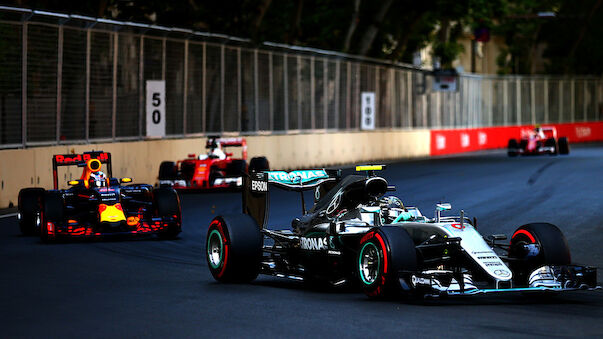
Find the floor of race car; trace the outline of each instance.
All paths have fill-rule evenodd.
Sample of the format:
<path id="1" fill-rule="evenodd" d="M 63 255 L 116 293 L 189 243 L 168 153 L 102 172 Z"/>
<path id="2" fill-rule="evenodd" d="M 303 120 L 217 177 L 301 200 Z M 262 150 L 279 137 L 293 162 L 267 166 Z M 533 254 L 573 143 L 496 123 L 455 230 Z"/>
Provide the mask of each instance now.
<path id="1" fill-rule="evenodd" d="M 110 241 L 43 245 L 37 238 L 20 237 L 16 217 L 0 217 L 0 321 L 3 337 L 272 337 L 377 337 L 469 337 L 600 336 L 603 332 L 603 292 L 570 292 L 550 298 L 529 297 L 514 295 L 469 297 L 422 301 L 372 301 L 354 289 L 308 289 L 301 283 L 270 277 L 260 277 L 254 284 L 226 285 L 215 283 L 208 270 L 204 255 L 206 226 L 215 214 L 240 212 L 240 195 L 236 193 L 182 194 L 184 230 L 179 241 L 161 241 L 150 238 L 132 241 Z M 481 233 L 510 233 L 522 223 L 542 221 L 558 224 L 567 236 L 574 262 L 603 267 L 603 182 L 601 176 L 603 165 L 603 145 L 572 146 L 572 155 L 560 157 L 549 156 L 508 158 L 504 150 L 427 160 L 410 161 L 392 164 L 383 174 L 397 189 L 405 204 L 417 206 L 428 216 L 432 216 L 436 201 L 451 202 L 455 214 L 462 208 L 468 216 L 476 216 Z M 300 210 L 299 197 L 296 193 L 273 193 L 271 223 L 287 226 Z M 599 284 L 603 280 L 599 270 Z"/>

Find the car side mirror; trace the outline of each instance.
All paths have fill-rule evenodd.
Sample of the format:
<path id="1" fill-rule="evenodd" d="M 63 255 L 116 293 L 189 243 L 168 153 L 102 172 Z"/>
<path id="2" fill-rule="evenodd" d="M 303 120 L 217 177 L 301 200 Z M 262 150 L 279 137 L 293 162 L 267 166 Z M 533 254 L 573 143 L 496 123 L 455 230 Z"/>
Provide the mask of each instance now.
<path id="1" fill-rule="evenodd" d="M 130 178 L 127 177 L 123 178 L 119 181 L 122 183 L 128 183 L 132 182 L 132 179 Z"/>
<path id="2" fill-rule="evenodd" d="M 436 205 L 435 221 L 439 223 L 440 221 L 440 219 L 441 211 L 448 210 L 452 209 L 451 208 L 451 204 L 449 203 L 440 203 Z"/>
<path id="3" fill-rule="evenodd" d="M 436 205 L 436 209 L 439 211 L 450 210 L 451 208 L 451 204 L 449 203 L 440 203 Z"/>

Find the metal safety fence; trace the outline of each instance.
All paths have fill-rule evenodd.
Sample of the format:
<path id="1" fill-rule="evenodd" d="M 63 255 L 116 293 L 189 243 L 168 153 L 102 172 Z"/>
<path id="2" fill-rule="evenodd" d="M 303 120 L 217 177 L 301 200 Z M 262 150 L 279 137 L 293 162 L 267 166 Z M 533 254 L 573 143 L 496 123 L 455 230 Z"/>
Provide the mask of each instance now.
<path id="1" fill-rule="evenodd" d="M 507 76 L 460 75 L 459 90 L 452 92 L 432 91 L 432 78 L 428 71 L 405 65 L 323 51 L 265 43 L 258 47 L 242 39 L 178 29 L 4 7 L 0 7 L 0 148 L 22 147 L 43 145 L 145 139 L 145 84 L 147 80 L 166 80 L 166 133 L 173 138 L 223 133 L 255 134 L 351 131 L 360 129 L 360 92 L 375 92 L 376 129 L 451 128 L 601 120 L 603 116 L 603 81 L 596 77 Z"/>

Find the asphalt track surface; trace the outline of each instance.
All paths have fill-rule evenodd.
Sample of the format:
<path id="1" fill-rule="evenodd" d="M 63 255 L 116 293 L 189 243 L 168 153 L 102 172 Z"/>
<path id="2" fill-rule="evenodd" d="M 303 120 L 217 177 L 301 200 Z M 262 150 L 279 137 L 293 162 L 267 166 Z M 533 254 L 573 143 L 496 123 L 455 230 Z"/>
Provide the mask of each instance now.
<path id="1" fill-rule="evenodd" d="M 209 222 L 216 214 L 240 212 L 240 195 L 235 193 L 187 194 L 182 197 L 184 229 L 180 239 L 172 241 L 148 239 L 42 245 L 37 238 L 20 236 L 15 217 L 0 218 L 0 336 L 5 338 L 32 337 L 370 337 L 554 337 L 603 337 L 603 292 L 573 292 L 553 297 L 539 298 L 516 295 L 476 297 L 430 301 L 372 301 L 355 289 L 309 288 L 298 282 L 263 276 L 251 284 L 233 285 L 215 283 L 207 268 L 205 257 L 205 233 Z M 540 221 L 557 224 L 564 232 L 570 245 L 574 262 L 603 267 L 603 147 L 599 145 L 574 146 L 571 156 L 509 158 L 501 151 L 392 164 L 383 174 L 397 189 L 405 204 L 418 206 L 425 214 L 431 216 L 436 202 L 452 202 L 454 214 L 462 208 L 470 216 L 476 216 L 481 233 L 510 233 L 524 223 Z M 271 224 L 287 227 L 300 210 L 299 197 L 294 193 L 272 193 Z"/>

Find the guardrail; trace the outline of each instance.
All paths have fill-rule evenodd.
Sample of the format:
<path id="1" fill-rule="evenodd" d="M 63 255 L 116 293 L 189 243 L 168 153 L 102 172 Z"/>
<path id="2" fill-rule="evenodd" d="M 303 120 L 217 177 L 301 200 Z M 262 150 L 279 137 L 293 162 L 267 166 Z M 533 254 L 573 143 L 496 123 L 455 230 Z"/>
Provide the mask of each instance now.
<path id="1" fill-rule="evenodd" d="M 588 121 L 602 120 L 603 84 L 599 77 L 564 78 L 545 76 L 525 77 L 460 75 L 460 91 L 449 93 L 431 91 L 432 77 L 426 77 L 428 70 L 414 68 L 409 65 L 327 51 L 270 43 L 254 46 L 248 40 L 210 33 L 6 7 L 0 8 L 0 148 L 139 140 L 145 139 L 145 81 L 150 80 L 166 80 L 166 131 L 170 138 L 192 137 L 218 133 L 248 135 L 261 134 L 312 133 L 360 130 L 360 92 L 375 92 L 377 129 L 390 130 L 433 128 L 452 128 Z"/>

